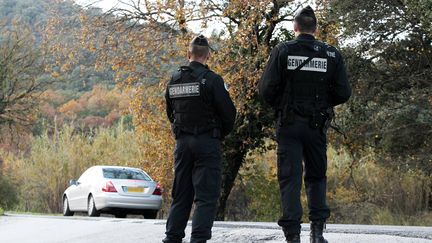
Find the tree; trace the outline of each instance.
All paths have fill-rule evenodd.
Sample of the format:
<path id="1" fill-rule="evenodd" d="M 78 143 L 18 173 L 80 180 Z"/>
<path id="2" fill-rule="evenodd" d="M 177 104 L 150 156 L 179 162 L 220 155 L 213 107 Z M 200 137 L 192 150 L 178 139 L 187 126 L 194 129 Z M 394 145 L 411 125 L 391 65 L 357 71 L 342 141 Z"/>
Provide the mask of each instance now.
<path id="1" fill-rule="evenodd" d="M 195 34 L 188 28 L 188 24 L 197 21 L 202 21 L 204 26 L 213 21 L 218 21 L 223 27 L 223 32 L 212 35 L 212 42 L 218 47 L 210 64 L 213 70 L 221 74 L 230 88 L 230 92 L 239 111 L 234 132 L 224 140 L 224 154 L 222 192 L 219 202 L 218 219 L 223 220 L 226 207 L 226 201 L 230 193 L 239 170 L 249 152 L 258 149 L 264 150 L 268 148 L 264 143 L 265 139 L 272 137 L 273 117 L 269 107 L 263 106 L 257 95 L 256 86 L 269 52 L 276 43 L 293 37 L 281 27 L 299 7 L 294 1 L 267 0 L 263 1 L 256 0 L 250 1 L 235 0 L 231 1 L 215 1 L 211 0 L 195 1 L 174 0 L 156 1 L 122 1 L 124 7 L 114 8 L 98 21 L 92 20 L 87 22 L 98 23 L 97 27 L 90 25 L 92 31 L 84 31 L 83 40 L 95 39 L 95 28 L 104 28 L 107 34 L 102 43 L 95 44 L 89 40 L 85 42 L 96 48 L 101 61 L 111 63 L 120 84 L 126 87 L 139 87 L 135 102 L 136 122 L 140 130 L 148 135 L 153 144 L 145 144 L 150 159 L 165 161 L 172 158 L 172 141 L 168 121 L 165 117 L 163 94 L 169 75 L 180 62 L 184 62 L 182 57 L 186 56 L 186 49 L 188 42 Z M 165 178 L 172 176 L 171 163 L 161 162 L 158 167 L 160 175 Z"/>
<path id="2" fill-rule="evenodd" d="M 345 141 L 339 140 L 339 145 L 347 145 L 354 159 L 354 167 L 373 153 L 377 156 L 377 162 L 402 174 L 414 172 L 418 173 L 418 178 L 424 182 L 424 196 L 418 200 L 424 210 L 432 208 L 431 180 L 432 166 L 430 155 L 432 144 L 430 137 L 432 133 L 432 108 L 432 79 L 430 75 L 432 68 L 432 30 L 431 26 L 432 16 L 432 2 L 425 0 L 401 1 L 336 1 L 322 1 L 326 8 L 331 10 L 326 12 L 326 17 L 329 22 L 339 25 L 343 33 L 339 36 L 346 41 L 353 43 L 343 50 L 346 57 L 346 61 L 355 94 L 350 103 L 339 110 L 343 118 L 338 120 L 346 132 Z"/>
<path id="3" fill-rule="evenodd" d="M 431 100 L 432 80 L 429 74 L 432 69 L 432 31 L 431 26 L 432 14 L 430 1 L 417 0 L 415 1 L 377 1 L 373 3 L 359 3 L 352 1 L 332 1 L 330 6 L 333 10 L 330 19 L 340 18 L 345 38 L 356 38 L 360 40 L 353 48 L 346 48 L 347 64 L 354 88 L 357 92 L 352 102 L 346 108 L 345 112 L 347 119 L 344 123 L 349 131 L 348 137 L 352 144 L 370 146 L 393 158 L 402 156 L 396 164 L 392 161 L 395 166 L 409 166 L 406 168 L 421 168 L 430 174 L 432 170 L 428 153 L 432 148 L 432 144 L 429 138 L 432 131 L 432 126 L 429 121 L 432 120 Z"/>
<path id="4" fill-rule="evenodd" d="M 6 124 L 9 125 L 27 125 L 31 124 L 32 116 L 34 110 L 37 91 L 41 90 L 42 83 L 37 80 L 37 76 L 42 70 L 41 60 L 39 55 L 32 44 L 33 40 L 29 32 L 12 30 L 4 32 L 0 37 L 0 83 L 1 87 L 0 92 L 0 125 Z"/>

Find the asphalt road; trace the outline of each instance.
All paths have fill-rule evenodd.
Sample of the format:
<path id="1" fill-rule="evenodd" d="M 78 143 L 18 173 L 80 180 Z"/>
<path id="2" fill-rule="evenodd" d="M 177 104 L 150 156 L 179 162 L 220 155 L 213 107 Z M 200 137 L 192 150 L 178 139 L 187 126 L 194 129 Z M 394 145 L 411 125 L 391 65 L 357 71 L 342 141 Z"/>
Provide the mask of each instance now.
<path id="1" fill-rule="evenodd" d="M 69 217 L 57 216 L 44 216 L 10 214 L 0 217 L 0 243 L 57 243 L 61 242 L 86 243 L 136 243 L 140 242 L 151 243 L 160 242 L 164 236 L 165 220 L 149 220 L 129 218 L 125 219 L 107 218 L 103 217 L 93 218 L 82 216 Z M 409 243 L 432 243 L 432 227 L 375 226 L 357 225 L 333 225 L 327 225 L 326 238 L 332 243 Z M 282 232 L 275 223 L 226 222 L 216 222 L 213 231 L 213 237 L 208 243 L 251 243 L 255 242 L 280 243 L 285 242 Z M 302 234 L 302 242 L 308 242 L 309 227 L 304 224 Z M 186 243 L 190 239 L 190 224 L 187 228 Z"/>

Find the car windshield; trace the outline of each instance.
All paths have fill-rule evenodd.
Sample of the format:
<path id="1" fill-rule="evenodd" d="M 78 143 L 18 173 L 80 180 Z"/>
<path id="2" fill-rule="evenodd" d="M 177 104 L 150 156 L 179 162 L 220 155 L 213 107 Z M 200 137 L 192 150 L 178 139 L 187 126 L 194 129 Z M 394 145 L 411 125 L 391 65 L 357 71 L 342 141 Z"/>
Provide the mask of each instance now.
<path id="1" fill-rule="evenodd" d="M 103 174 L 104 178 L 111 179 L 125 179 L 140 180 L 151 181 L 151 178 L 142 171 L 141 170 L 124 168 L 103 168 Z"/>

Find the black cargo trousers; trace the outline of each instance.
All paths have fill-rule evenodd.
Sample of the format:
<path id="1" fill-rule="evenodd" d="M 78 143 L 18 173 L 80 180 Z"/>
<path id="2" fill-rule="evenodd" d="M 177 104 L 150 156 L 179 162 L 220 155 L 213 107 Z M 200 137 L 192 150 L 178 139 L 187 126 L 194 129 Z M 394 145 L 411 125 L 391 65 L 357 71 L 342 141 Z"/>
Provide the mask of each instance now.
<path id="1" fill-rule="evenodd" d="M 330 211 L 326 202 L 326 172 L 327 168 L 326 145 L 326 132 L 321 129 L 311 128 L 307 119 L 296 119 L 293 123 L 281 126 L 277 128 L 277 140 L 278 144 L 277 155 L 278 175 L 281 197 L 283 214 L 278 223 L 288 234 L 299 234 L 301 229 L 301 220 L 303 212 L 300 197 L 302 184 L 303 168 L 302 160 L 304 163 L 304 178 L 308 203 L 310 221 L 325 222 L 330 215 Z"/>
<path id="2" fill-rule="evenodd" d="M 186 227 L 190 214 L 193 202 L 195 202 L 195 209 L 192 220 L 192 231 L 191 242 L 201 242 L 211 238 L 211 230 L 216 213 L 216 206 L 220 191 L 221 179 L 221 144 L 220 139 L 212 137 L 211 133 L 196 135 L 185 133 L 181 133 L 176 139 L 176 145 L 174 154 L 175 160 L 175 176 L 173 184 L 172 195 L 173 200 L 167 221 L 166 230 L 167 238 L 172 242 L 181 242 L 185 235 L 184 231 Z"/>

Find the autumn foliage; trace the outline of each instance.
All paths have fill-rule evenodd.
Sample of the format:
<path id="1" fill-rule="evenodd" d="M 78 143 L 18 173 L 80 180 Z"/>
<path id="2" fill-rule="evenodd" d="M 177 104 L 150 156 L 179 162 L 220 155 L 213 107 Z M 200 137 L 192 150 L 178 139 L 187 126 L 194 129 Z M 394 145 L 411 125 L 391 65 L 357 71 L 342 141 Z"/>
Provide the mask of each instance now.
<path id="1" fill-rule="evenodd" d="M 23 115 L 32 124 L 18 131 L 0 124 L 0 188 L 8 188 L 7 192 L 0 191 L 0 207 L 40 212 L 56 212 L 60 211 L 61 195 L 69 179 L 76 178 L 89 166 L 100 163 L 141 167 L 164 187 L 164 206 L 159 217 L 165 217 L 169 206 L 173 171 L 174 141 L 165 111 L 164 95 L 166 83 L 179 66 L 187 64 L 186 52 L 189 41 L 200 31 L 190 29 L 193 25 L 204 31 L 213 26 L 219 26 L 209 37 L 214 50 L 208 66 L 222 76 L 239 112 L 233 133 L 224 140 L 224 168 L 222 193 L 219 202 L 218 218 L 232 220 L 275 221 L 280 215 L 274 135 L 274 118 L 270 108 L 261 103 L 255 89 L 270 50 L 278 43 L 293 38 L 289 23 L 301 3 L 294 1 L 263 0 L 201 1 L 167 0 L 157 1 L 131 0 L 108 11 L 91 7 L 84 8 L 69 1 L 33 0 L 35 8 L 28 7 L 24 0 L 7 0 L 0 8 L 9 11 L 5 23 L 13 23 L 7 18 L 20 11 L 34 18 L 23 17 L 25 28 L 34 34 L 29 50 L 38 50 L 38 64 L 43 64 L 43 70 L 28 69 L 34 76 L 25 76 L 28 85 L 32 80 L 49 84 L 46 88 L 32 92 L 28 100 L 34 108 L 30 113 L 23 113 L 15 107 L 24 107 L 25 101 L 12 106 L 9 114 Z M 345 58 L 355 95 L 348 104 L 338 107 L 336 121 L 344 135 L 331 131 L 329 137 L 328 199 L 333 213 L 331 221 L 341 223 L 431 224 L 432 190 L 430 151 L 431 116 L 430 75 L 430 11 L 425 0 L 408 2 L 379 2 L 372 4 L 353 1 L 317 1 L 317 14 L 320 20 L 319 38 L 337 46 L 359 35 L 364 41 L 340 47 Z M 13 77 L 19 69 L 16 64 L 9 66 Z M 393 14 L 402 15 L 394 21 L 382 21 L 386 16 L 393 20 Z M 406 33 L 405 40 L 403 34 L 395 38 L 392 33 Z M 14 6 L 28 9 L 14 12 Z M 413 18 L 420 12 L 421 18 Z"/>

